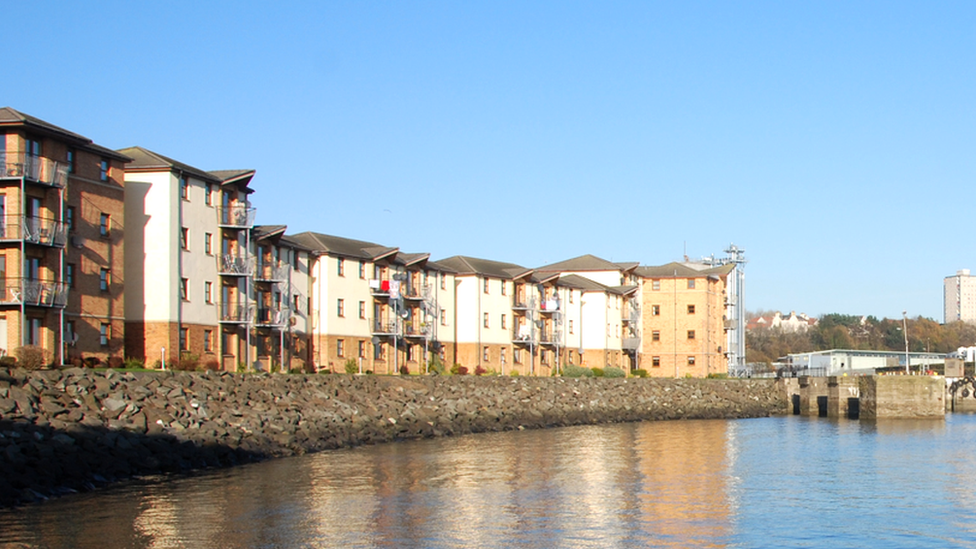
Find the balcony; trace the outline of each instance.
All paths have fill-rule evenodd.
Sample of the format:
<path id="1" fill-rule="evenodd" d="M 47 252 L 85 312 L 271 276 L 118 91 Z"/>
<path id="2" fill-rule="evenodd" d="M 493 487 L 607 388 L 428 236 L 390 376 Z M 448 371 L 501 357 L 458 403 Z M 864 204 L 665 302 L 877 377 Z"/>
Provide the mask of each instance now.
<path id="1" fill-rule="evenodd" d="M 6 152 L 0 151 L 0 179 L 21 179 L 49 187 L 62 188 L 66 186 L 69 170 L 68 164 L 55 161 L 44 157 L 30 156 L 23 152 Z"/>
<path id="2" fill-rule="evenodd" d="M 226 207 L 221 207 L 217 208 L 218 224 L 221 228 L 246 229 L 253 227 L 255 216 L 255 209 L 249 207 L 245 204 L 237 204 Z"/>
<path id="3" fill-rule="evenodd" d="M 428 334 L 430 326 L 423 322 L 406 321 L 403 325 L 403 336 L 409 338 L 425 338 Z"/>
<path id="4" fill-rule="evenodd" d="M 66 306 L 68 289 L 64 283 L 43 281 L 28 279 L 11 279 L 0 279 L 0 304 L 9 305 L 23 305 L 62 308 Z"/>
<path id="5" fill-rule="evenodd" d="M 239 303 L 230 302 L 226 303 L 218 303 L 219 316 L 218 321 L 225 324 L 246 324 L 248 321 L 248 306 Z"/>
<path id="6" fill-rule="evenodd" d="M 225 254 L 218 257 L 218 273 L 223 276 L 248 276 L 251 272 L 251 266 L 254 265 L 254 259 L 242 257 L 234 254 Z"/>
<path id="7" fill-rule="evenodd" d="M 638 337 L 629 337 L 622 340 L 622 349 L 626 351 L 636 351 L 640 349 L 641 339 Z"/>
<path id="8" fill-rule="evenodd" d="M 401 293 L 405 299 L 412 300 L 419 300 L 423 299 L 424 295 L 424 287 L 421 285 L 405 284 L 401 284 Z"/>
<path id="9" fill-rule="evenodd" d="M 66 247 L 67 237 L 67 228 L 65 224 L 54 220 L 30 217 L 19 215 L 5 215 L 0 218 L 0 241 L 9 242 L 23 242 L 40 245 L 62 248 Z"/>
<path id="10" fill-rule="evenodd" d="M 385 335 L 387 336 L 396 334 L 396 321 L 379 320 L 373 321 L 372 330 L 372 335 Z"/>
<path id="11" fill-rule="evenodd" d="M 383 279 L 369 279 L 369 285 L 371 293 L 374 297 L 388 297 L 390 294 L 390 281 Z"/>
<path id="12" fill-rule="evenodd" d="M 256 310 L 255 325 L 259 327 L 277 328 L 284 327 L 289 321 L 291 314 L 290 309 L 277 307 L 258 307 Z"/>
<path id="13" fill-rule="evenodd" d="M 521 326 L 515 326 L 512 331 L 512 339 L 513 343 L 522 344 L 528 344 L 532 343 L 532 335 L 530 327 L 526 324 Z"/>
<path id="14" fill-rule="evenodd" d="M 530 308 L 527 300 L 522 296 L 517 296 L 513 298 L 512 307 L 513 310 L 520 311 L 528 310 Z"/>
<path id="15" fill-rule="evenodd" d="M 254 277 L 256 281 L 263 282 L 283 282 L 288 280 L 289 268 L 287 264 L 280 262 L 260 262 L 256 264 Z"/>
<path id="16" fill-rule="evenodd" d="M 550 346 L 558 344 L 561 337 L 560 331 L 551 331 L 543 330 L 540 334 L 540 344 Z"/>
<path id="17" fill-rule="evenodd" d="M 540 312 L 544 313 L 549 314 L 559 311 L 559 300 L 555 299 L 549 299 L 541 302 L 540 307 Z"/>

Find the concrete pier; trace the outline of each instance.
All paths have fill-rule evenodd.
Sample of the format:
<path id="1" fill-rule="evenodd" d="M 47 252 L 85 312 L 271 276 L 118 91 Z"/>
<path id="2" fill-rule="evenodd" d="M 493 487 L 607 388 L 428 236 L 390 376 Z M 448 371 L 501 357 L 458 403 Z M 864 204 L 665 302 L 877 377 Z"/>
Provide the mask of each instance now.
<path id="1" fill-rule="evenodd" d="M 857 419 L 859 418 L 860 403 L 859 399 L 860 395 L 858 377 L 840 376 L 832 376 L 827 379 L 828 394 L 827 417 Z"/>
<path id="2" fill-rule="evenodd" d="M 945 418 L 945 398 L 946 390 L 945 381 L 942 376 L 899 376 L 865 376 L 857 378 L 860 397 L 860 419 L 915 418 Z"/>
<path id="3" fill-rule="evenodd" d="M 811 417 L 826 417 L 828 404 L 828 389 L 827 378 L 823 377 L 803 376 L 799 376 L 799 403 L 800 411 L 799 415 Z"/>

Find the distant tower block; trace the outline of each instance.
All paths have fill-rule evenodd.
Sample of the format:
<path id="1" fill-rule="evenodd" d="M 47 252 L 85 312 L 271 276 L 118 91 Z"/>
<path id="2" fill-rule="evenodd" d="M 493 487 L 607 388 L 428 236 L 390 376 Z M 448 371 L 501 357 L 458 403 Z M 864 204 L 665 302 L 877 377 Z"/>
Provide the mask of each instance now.
<path id="1" fill-rule="evenodd" d="M 976 323 L 976 277 L 970 275 L 970 269 L 961 269 L 955 275 L 944 278 L 944 322 L 948 323 L 961 320 L 965 322 Z"/>

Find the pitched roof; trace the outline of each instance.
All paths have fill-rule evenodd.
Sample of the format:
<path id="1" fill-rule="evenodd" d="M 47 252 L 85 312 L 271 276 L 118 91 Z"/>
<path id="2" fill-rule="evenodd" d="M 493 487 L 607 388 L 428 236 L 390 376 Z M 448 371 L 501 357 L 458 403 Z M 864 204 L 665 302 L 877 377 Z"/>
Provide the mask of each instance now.
<path id="1" fill-rule="evenodd" d="M 692 268 L 682 263 L 672 262 L 665 265 L 659 266 L 642 266 L 637 268 L 634 272 L 638 275 L 645 278 L 700 278 L 714 274 L 719 276 L 727 274 L 736 268 L 734 264 L 723 265 L 702 270 Z"/>
<path id="2" fill-rule="evenodd" d="M 127 156 L 118 152 L 96 144 L 91 139 L 14 109 L 10 107 L 1 107 L 0 112 L 0 126 L 27 126 L 31 131 L 54 137 L 68 142 L 77 147 L 87 149 L 98 154 L 115 158 L 124 161 L 130 160 Z"/>
<path id="3" fill-rule="evenodd" d="M 626 270 L 621 267 L 621 264 L 611 262 L 590 254 L 586 254 L 578 257 L 536 268 L 535 271 L 615 271 Z"/>
<path id="4" fill-rule="evenodd" d="M 255 225 L 252 230 L 252 237 L 255 241 L 263 239 L 283 236 L 284 231 L 287 229 L 287 225 Z"/>
<path id="5" fill-rule="evenodd" d="M 308 231 L 291 236 L 291 239 L 297 241 L 319 255 L 334 255 L 369 260 L 376 260 L 389 257 L 398 252 L 398 248 L 385 247 L 371 242 L 355 240 L 341 237 Z"/>
<path id="6" fill-rule="evenodd" d="M 516 279 L 531 274 L 532 270 L 515 264 L 457 255 L 437 261 L 441 264 L 453 269 L 457 274 L 466 275 L 474 274 L 505 279 Z"/>
<path id="7" fill-rule="evenodd" d="M 132 159 L 126 166 L 127 171 L 142 171 L 179 170 L 202 180 L 215 183 L 222 183 L 220 179 L 208 172 L 162 155 L 141 147 L 136 146 L 118 150 Z"/>

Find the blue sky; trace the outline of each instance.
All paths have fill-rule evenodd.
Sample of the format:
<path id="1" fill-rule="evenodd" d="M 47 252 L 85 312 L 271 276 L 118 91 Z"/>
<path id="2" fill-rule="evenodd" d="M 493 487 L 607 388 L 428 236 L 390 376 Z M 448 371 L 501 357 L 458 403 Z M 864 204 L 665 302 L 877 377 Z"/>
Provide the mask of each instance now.
<path id="1" fill-rule="evenodd" d="M 656 264 L 720 253 L 732 242 L 747 251 L 747 308 L 805 312 L 942 318 L 942 279 L 963 267 L 975 270 L 973 191 L 976 168 L 976 2 L 291 2 L 179 2 L 6 2 L 4 12 L 6 51 L 0 102 L 116 148 L 139 145 L 203 169 L 254 168 L 258 222 L 367 240 L 441 258 L 461 254 L 535 266 L 589 253 L 611 260 Z"/>

